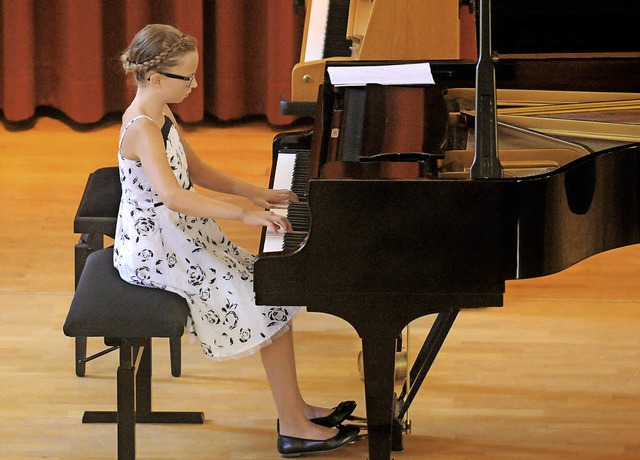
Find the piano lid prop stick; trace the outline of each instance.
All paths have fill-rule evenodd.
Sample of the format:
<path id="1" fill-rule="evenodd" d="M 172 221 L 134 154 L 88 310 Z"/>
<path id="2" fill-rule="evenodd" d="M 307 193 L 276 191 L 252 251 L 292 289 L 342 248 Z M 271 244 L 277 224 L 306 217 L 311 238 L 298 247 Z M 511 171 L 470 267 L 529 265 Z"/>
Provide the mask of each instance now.
<path id="1" fill-rule="evenodd" d="M 471 178 L 503 178 L 503 169 L 498 158 L 497 143 L 496 87 L 495 70 L 492 60 L 491 27 L 491 0 L 480 0 L 480 46 L 478 62 L 476 68 L 476 99 L 475 149 L 473 162 L 470 171 Z"/>

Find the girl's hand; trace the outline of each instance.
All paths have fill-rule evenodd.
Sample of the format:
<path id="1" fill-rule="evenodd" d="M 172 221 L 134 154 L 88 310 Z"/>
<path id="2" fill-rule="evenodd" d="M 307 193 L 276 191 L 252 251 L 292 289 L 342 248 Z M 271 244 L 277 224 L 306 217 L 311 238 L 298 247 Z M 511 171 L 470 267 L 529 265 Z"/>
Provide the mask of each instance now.
<path id="1" fill-rule="evenodd" d="M 271 208 L 286 204 L 290 202 L 299 202 L 297 195 L 291 191 L 287 190 L 276 190 L 257 188 L 255 192 L 250 196 L 248 197 L 251 202 L 257 206 L 263 208 Z"/>
<path id="2" fill-rule="evenodd" d="M 242 222 L 248 225 L 263 226 L 267 227 L 267 229 L 275 233 L 281 232 L 288 232 L 292 231 L 292 226 L 288 219 L 284 216 L 279 215 L 271 211 L 245 211 L 242 218 Z"/>

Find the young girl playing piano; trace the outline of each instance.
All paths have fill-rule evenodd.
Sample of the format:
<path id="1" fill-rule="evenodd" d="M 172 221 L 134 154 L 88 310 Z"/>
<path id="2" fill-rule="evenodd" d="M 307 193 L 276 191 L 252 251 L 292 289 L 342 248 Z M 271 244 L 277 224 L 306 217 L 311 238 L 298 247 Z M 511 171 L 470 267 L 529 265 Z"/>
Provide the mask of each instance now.
<path id="1" fill-rule="evenodd" d="M 298 387 L 290 322 L 298 307 L 256 306 L 253 291 L 253 256 L 230 241 L 215 222 L 217 218 L 239 220 L 248 225 L 264 226 L 273 231 L 291 230 L 291 225 L 286 218 L 269 211 L 250 211 L 194 191 L 193 184 L 206 189 L 242 196 L 261 208 L 269 208 L 278 203 L 297 200 L 295 194 L 287 190 L 269 190 L 240 181 L 201 161 L 183 136 L 167 104 L 181 102 L 198 84 L 195 77 L 199 56 L 195 39 L 168 25 L 151 24 L 139 31 L 121 57 L 125 73 L 133 73 L 137 86 L 136 96 L 124 113 L 118 153 L 122 192 L 114 251 L 114 263 L 124 280 L 132 283 L 176 292 L 187 300 L 190 310 L 187 330 L 198 340 L 205 355 L 214 359 L 238 358 L 259 350 L 279 417 L 278 449 L 281 455 L 290 456 L 335 449 L 352 441 L 358 433 L 357 427 L 339 425 L 354 411 L 355 403 L 350 400 L 330 409 L 309 405 L 303 400 Z"/>

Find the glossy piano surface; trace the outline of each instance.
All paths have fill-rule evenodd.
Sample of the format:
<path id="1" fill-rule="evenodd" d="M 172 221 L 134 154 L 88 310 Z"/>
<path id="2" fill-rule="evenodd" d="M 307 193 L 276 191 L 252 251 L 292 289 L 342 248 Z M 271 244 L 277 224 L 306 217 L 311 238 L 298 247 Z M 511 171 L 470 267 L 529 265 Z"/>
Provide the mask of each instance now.
<path id="1" fill-rule="evenodd" d="M 305 305 L 311 310 L 337 315 L 353 325 L 363 342 L 370 452 L 381 451 L 370 458 L 387 459 L 390 446 L 401 449 L 402 418 L 461 307 L 501 306 L 506 280 L 543 276 L 558 272 L 596 253 L 640 242 L 640 144 L 631 141 L 640 135 L 636 109 L 617 111 L 612 118 L 630 117 L 631 132 L 619 132 L 620 123 L 604 124 L 604 138 L 597 138 L 592 124 L 587 132 L 556 136 L 512 124 L 515 101 L 534 98 L 537 108 L 560 96 L 566 104 L 581 104 L 584 98 L 597 105 L 615 96 L 633 102 L 638 83 L 618 85 L 609 93 L 558 92 L 558 86 L 539 92 L 512 90 L 498 92 L 506 101 L 508 122 L 499 122 L 499 152 L 505 168 L 505 178 L 473 180 L 468 175 L 473 153 L 474 107 L 468 96 L 472 72 L 465 63 L 433 65 L 437 86 L 445 102 L 446 128 L 437 118 L 443 116 L 442 101 L 433 89 L 411 88 L 324 89 L 312 132 L 278 134 L 274 141 L 274 163 L 281 155 L 297 157 L 302 151 L 304 169 L 289 173 L 308 217 L 308 230 L 299 233 L 292 244 L 278 243 L 282 250 L 263 251 L 255 262 L 254 281 L 258 304 Z M 426 341 L 410 392 L 398 402 L 392 398 L 394 357 L 397 336 L 413 319 L 437 312 L 436 326 Z M 390 438 L 389 406 L 394 404 L 394 434 Z M 599 119 L 613 116 L 599 111 Z M 520 73 L 510 72 L 507 81 Z M 269 235 L 263 235 L 262 249 Z"/>
<path id="2" fill-rule="evenodd" d="M 461 113 L 444 113 L 439 98 L 425 95 L 434 88 L 376 88 L 334 89 L 326 92 L 313 132 L 275 138 L 274 152 L 303 147 L 312 150 L 306 189 L 311 224 L 308 235 L 295 251 L 261 256 L 256 263 L 256 292 L 259 303 L 350 305 L 361 300 L 378 304 L 454 305 L 463 307 L 501 305 L 505 280 L 542 276 L 558 272 L 593 254 L 640 241 L 639 145 L 624 140 L 608 139 L 561 139 L 503 123 L 499 127 L 501 156 L 506 171 L 503 179 L 474 181 L 469 178 L 472 136 L 460 134 Z M 444 94 L 446 85 L 468 72 L 466 67 L 453 65 L 449 74 L 442 67 L 435 72 L 446 77 L 436 88 Z M 429 161 L 415 161 L 409 152 L 435 152 L 442 150 L 435 173 L 428 170 Z M 451 120 L 447 130 L 424 114 L 430 111 Z M 375 159 L 388 151 L 408 158 Z M 640 116 L 632 125 L 640 140 Z M 259 276 L 262 271 L 279 274 L 277 279 Z M 446 104 L 466 105 L 456 97 Z M 472 117 L 465 128 L 474 128 Z"/>
<path id="3" fill-rule="evenodd" d="M 505 175 L 494 179 L 471 179 L 469 173 L 474 153 L 475 108 L 474 104 L 475 62 L 431 61 L 434 87 L 381 87 L 337 88 L 325 83 L 318 99 L 312 132 L 278 135 L 273 143 L 276 169 L 279 155 L 303 150 L 308 157 L 301 194 L 309 227 L 291 247 L 279 242 L 281 250 L 260 253 L 255 265 L 254 282 L 257 303 L 272 305 L 307 305 L 309 310 L 337 315 L 350 323 L 362 339 L 367 422 L 370 460 L 390 460 L 392 450 L 401 450 L 408 409 L 461 308 L 502 305 L 506 280 L 551 275 L 602 251 L 640 242 L 640 78 L 640 56 L 636 48 L 612 55 L 581 53 L 569 56 L 573 49 L 549 56 L 501 56 L 495 64 L 498 99 L 497 115 L 498 152 Z M 394 394 L 395 353 L 401 331 L 415 318 L 434 313 L 438 315 L 411 370 L 408 384 L 400 395 Z M 537 10 L 531 2 L 496 2 L 497 12 L 512 7 Z M 599 38 L 611 40 L 616 30 L 607 27 Z M 363 61 L 328 65 L 372 65 Z M 554 8 L 545 0 L 540 5 L 553 14 Z"/>

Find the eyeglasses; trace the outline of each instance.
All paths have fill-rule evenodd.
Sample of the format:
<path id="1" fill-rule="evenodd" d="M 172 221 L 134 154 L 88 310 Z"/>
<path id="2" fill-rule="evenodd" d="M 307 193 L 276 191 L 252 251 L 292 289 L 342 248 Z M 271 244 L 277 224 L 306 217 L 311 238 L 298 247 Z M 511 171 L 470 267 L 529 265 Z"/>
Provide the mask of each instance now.
<path id="1" fill-rule="evenodd" d="M 188 84 L 190 87 L 192 83 L 195 78 L 195 73 L 190 77 L 183 76 L 175 74 L 157 71 L 156 70 L 157 73 L 165 76 L 169 78 L 181 80 L 188 82 Z M 150 82 L 151 76 L 146 79 Z"/>

